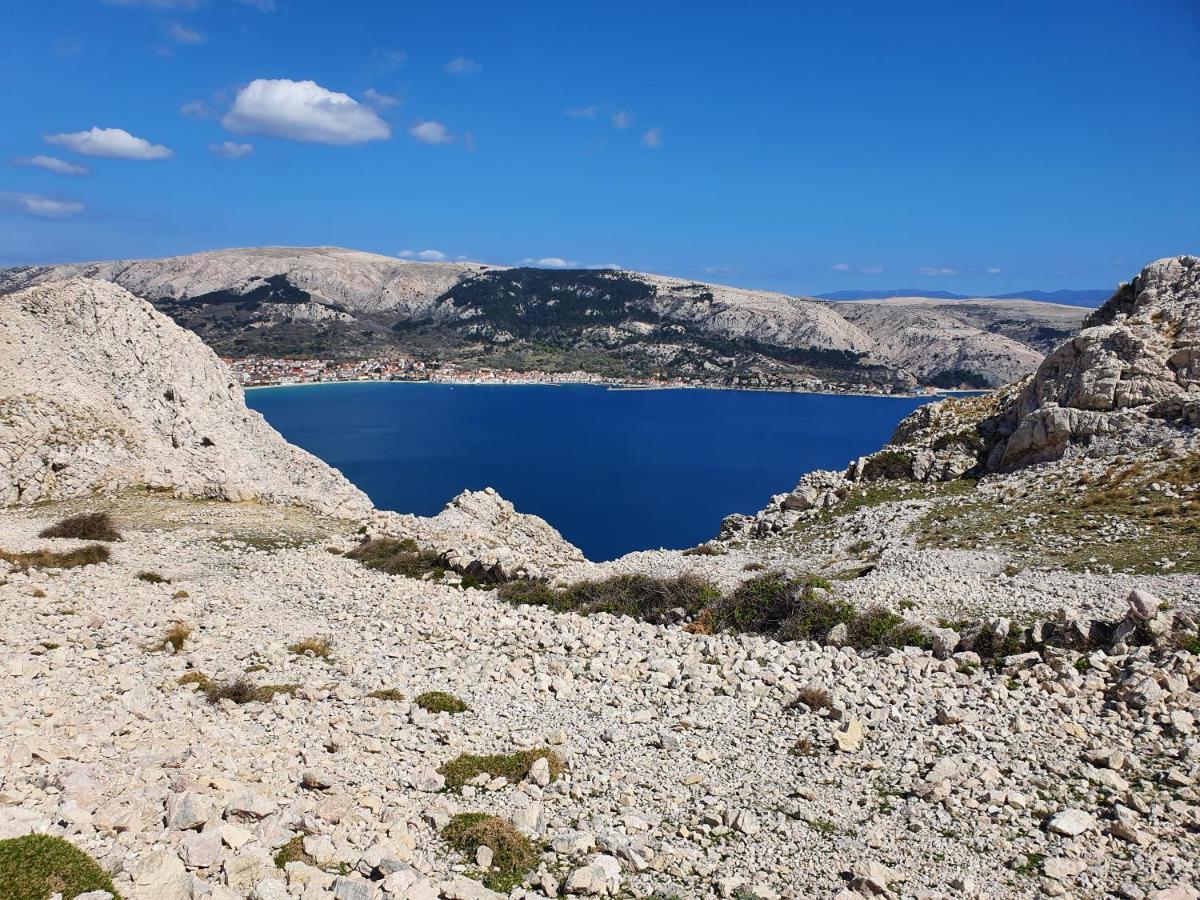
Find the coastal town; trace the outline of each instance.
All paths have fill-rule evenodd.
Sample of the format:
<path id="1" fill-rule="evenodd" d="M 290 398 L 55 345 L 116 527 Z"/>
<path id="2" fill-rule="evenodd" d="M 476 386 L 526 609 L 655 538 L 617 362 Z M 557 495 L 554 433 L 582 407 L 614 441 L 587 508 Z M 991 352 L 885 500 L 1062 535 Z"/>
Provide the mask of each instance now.
<path id="1" fill-rule="evenodd" d="M 630 389 L 703 387 L 714 388 L 836 394 L 927 395 L 937 392 L 925 387 L 902 388 L 895 386 L 855 382 L 844 382 L 760 373 L 708 379 L 668 377 L 664 375 L 612 377 L 578 370 L 565 372 L 468 367 L 449 362 L 398 356 L 375 357 L 355 360 L 275 358 L 253 356 L 224 359 L 243 387 L 252 388 L 308 384 L 354 382 L 421 382 L 466 384 L 588 384 Z"/>

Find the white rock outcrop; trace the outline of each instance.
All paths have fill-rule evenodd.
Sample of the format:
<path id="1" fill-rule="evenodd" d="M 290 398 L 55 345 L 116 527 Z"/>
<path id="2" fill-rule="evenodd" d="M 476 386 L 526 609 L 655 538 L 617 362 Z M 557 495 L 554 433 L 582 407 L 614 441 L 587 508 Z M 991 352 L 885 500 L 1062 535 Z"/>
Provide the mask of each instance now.
<path id="1" fill-rule="evenodd" d="M 0 505 L 22 504 L 139 486 L 169 490 L 180 496 L 303 506 L 332 516 L 357 517 L 371 511 L 371 501 L 336 470 L 288 442 L 245 405 L 242 390 L 215 354 L 198 338 L 127 291 L 106 281 L 75 277 L 0 296 Z"/>
<path id="2" fill-rule="evenodd" d="M 988 468 L 1004 470 L 1061 457 L 1070 443 L 1085 441 L 1100 435 L 1122 433 L 1157 420 L 1193 427 L 1200 426 L 1200 258 L 1192 255 L 1161 259 L 1145 267 L 1132 283 L 1123 287 L 1085 323 L 1085 327 L 1048 356 L 1014 402 L 997 421 L 1004 439 L 991 451 Z"/>

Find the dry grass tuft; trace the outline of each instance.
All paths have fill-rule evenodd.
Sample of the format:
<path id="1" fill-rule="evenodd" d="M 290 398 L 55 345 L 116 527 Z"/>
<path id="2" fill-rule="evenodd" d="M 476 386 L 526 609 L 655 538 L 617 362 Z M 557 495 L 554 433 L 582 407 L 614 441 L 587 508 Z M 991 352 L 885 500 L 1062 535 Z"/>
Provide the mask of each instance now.
<path id="1" fill-rule="evenodd" d="M 383 688 L 371 692 L 367 695 L 372 698 L 396 702 L 400 702 L 405 699 L 405 695 L 397 689 L 393 688 Z"/>
<path id="2" fill-rule="evenodd" d="M 295 655 L 310 656 L 328 660 L 331 656 L 332 650 L 330 642 L 323 638 L 308 638 L 289 645 L 287 649 Z"/>
<path id="3" fill-rule="evenodd" d="M 462 813 L 453 817 L 442 831 L 442 837 L 450 846 L 464 854 L 470 860 L 474 860 L 478 847 L 485 846 L 492 850 L 494 855 L 491 867 L 482 876 L 483 885 L 494 891 L 507 894 L 524 880 L 525 875 L 537 865 L 539 855 L 536 847 L 510 823 L 496 816 L 479 813 Z"/>
<path id="4" fill-rule="evenodd" d="M 192 632 L 192 628 L 181 622 L 175 622 L 168 629 L 161 640 L 151 647 L 152 651 L 157 652 L 164 651 L 169 647 L 172 653 L 178 653 Z"/>

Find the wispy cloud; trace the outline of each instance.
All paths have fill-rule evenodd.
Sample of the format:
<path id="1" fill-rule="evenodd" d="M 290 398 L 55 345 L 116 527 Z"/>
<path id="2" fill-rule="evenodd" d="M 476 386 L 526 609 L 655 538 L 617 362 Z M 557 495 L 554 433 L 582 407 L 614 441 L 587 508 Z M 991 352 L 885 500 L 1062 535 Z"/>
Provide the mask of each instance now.
<path id="1" fill-rule="evenodd" d="M 369 106 L 359 103 L 346 94 L 329 90 L 310 80 L 298 82 L 286 79 L 256 79 L 237 93 L 232 109 L 221 119 L 223 126 L 236 133 L 258 134 L 298 141 L 343 146 L 390 138 L 390 127 Z"/>
<path id="2" fill-rule="evenodd" d="M 368 64 L 372 70 L 380 74 L 389 74 L 401 68 L 406 62 L 407 56 L 406 52 L 401 50 L 377 48 L 371 51 Z"/>
<path id="3" fill-rule="evenodd" d="M 526 258 L 522 260 L 522 265 L 538 267 L 562 269 L 578 267 L 577 261 L 556 257 L 544 257 L 542 258 Z"/>
<path id="4" fill-rule="evenodd" d="M 51 156 L 39 154 L 28 158 L 21 158 L 13 160 L 14 164 L 30 166 L 63 175 L 86 175 L 91 173 L 88 168 Z"/>
<path id="5" fill-rule="evenodd" d="M 418 122 L 408 129 L 408 133 L 415 139 L 426 144 L 437 145 L 450 143 L 454 141 L 454 136 L 444 124 L 431 120 Z"/>
<path id="6" fill-rule="evenodd" d="M 618 129 L 627 129 L 633 126 L 635 120 L 633 115 L 627 111 L 623 110 L 616 110 L 610 116 L 610 121 L 613 126 Z"/>
<path id="7" fill-rule="evenodd" d="M 186 102 L 180 106 L 180 114 L 191 118 L 204 119 L 212 117 L 213 112 L 205 102 L 200 100 Z"/>
<path id="8" fill-rule="evenodd" d="M 594 119 L 597 115 L 597 109 L 596 105 L 587 105 L 579 107 L 569 108 L 564 112 L 567 117 L 579 119 Z"/>
<path id="9" fill-rule="evenodd" d="M 957 274 L 956 268 L 941 266 L 922 266 L 917 269 L 917 273 L 928 276 L 952 276 Z"/>
<path id="10" fill-rule="evenodd" d="M 128 8 L 140 8 L 158 10 L 167 10 L 188 11 L 196 9 L 200 4 L 200 0 L 101 0 L 105 5 Z"/>
<path id="11" fill-rule="evenodd" d="M 1000 274 L 1003 270 L 999 267 L 989 267 L 987 270 L 987 274 L 991 275 Z"/>
<path id="12" fill-rule="evenodd" d="M 379 91 L 373 88 L 367 88 L 363 93 L 363 98 L 376 107 L 382 109 L 393 107 L 399 104 L 400 100 L 396 97 Z"/>
<path id="13" fill-rule="evenodd" d="M 170 158 L 174 154 L 169 148 L 132 135 L 123 129 L 94 127 L 87 131 L 43 135 L 48 143 L 63 146 L 79 154 L 88 156 L 140 160 L 153 160 Z"/>
<path id="14" fill-rule="evenodd" d="M 219 157 L 226 159 L 237 159 L 245 157 L 253 153 L 254 148 L 252 144 L 246 143 L 238 143 L 230 141 L 226 141 L 219 144 L 210 144 L 208 148 L 211 152 Z"/>
<path id="15" fill-rule="evenodd" d="M 448 258 L 447 254 L 435 249 L 429 249 L 417 251 L 406 249 L 398 252 L 396 255 L 401 258 L 429 262 L 434 262 L 443 261 Z"/>
<path id="16" fill-rule="evenodd" d="M 447 74 L 463 76 L 477 74 L 482 70 L 480 63 L 470 58 L 461 56 L 448 61 L 443 68 Z"/>
<path id="17" fill-rule="evenodd" d="M 204 36 L 198 31 L 187 27 L 177 21 L 172 21 L 167 27 L 167 34 L 170 38 L 178 43 L 192 45 L 202 44 L 204 41 Z"/>
<path id="18" fill-rule="evenodd" d="M 863 265 L 860 270 L 863 274 L 880 274 L 884 272 L 884 267 L 881 265 L 874 264 L 872 265 Z"/>
<path id="19" fill-rule="evenodd" d="M 649 148 L 656 149 L 660 147 L 662 143 L 662 131 L 658 128 L 651 128 L 644 132 L 641 139 L 643 144 Z"/>
<path id="20" fill-rule="evenodd" d="M 27 216 L 46 219 L 63 219 L 82 213 L 86 207 L 79 201 L 53 199 L 36 194 L 11 192 L 9 193 L 0 193 L 0 207 L 12 212 Z"/>
<path id="21" fill-rule="evenodd" d="M 836 272 L 849 272 L 852 267 L 847 263 L 836 263 L 831 266 L 832 270 Z"/>
<path id="22" fill-rule="evenodd" d="M 235 0 L 242 5 L 256 9 L 261 12 L 265 13 L 274 12 L 276 8 L 275 0 Z"/>

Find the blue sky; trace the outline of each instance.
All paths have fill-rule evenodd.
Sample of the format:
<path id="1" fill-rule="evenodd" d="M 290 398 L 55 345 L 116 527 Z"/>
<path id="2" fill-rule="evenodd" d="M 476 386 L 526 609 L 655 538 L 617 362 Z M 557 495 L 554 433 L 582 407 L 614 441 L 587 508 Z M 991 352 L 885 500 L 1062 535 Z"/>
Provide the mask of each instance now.
<path id="1" fill-rule="evenodd" d="M 985 293 L 1028 288 L 1109 287 L 1155 257 L 1200 250 L 1200 6 L 1194 0 L 868 3 L 561 2 L 412 4 L 297 0 L 32 0 L 4 4 L 0 14 L 0 264 L 163 255 L 232 246 L 335 244 L 388 254 L 425 251 L 509 265 L 529 260 L 632 268 L 797 293 L 898 286 Z"/>

